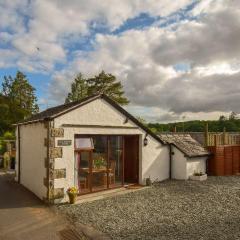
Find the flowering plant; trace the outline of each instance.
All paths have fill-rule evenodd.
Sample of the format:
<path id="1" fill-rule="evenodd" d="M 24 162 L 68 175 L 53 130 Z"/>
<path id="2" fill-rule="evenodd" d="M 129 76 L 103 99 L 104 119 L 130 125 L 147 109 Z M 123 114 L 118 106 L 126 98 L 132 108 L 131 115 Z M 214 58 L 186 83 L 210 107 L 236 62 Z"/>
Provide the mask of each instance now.
<path id="1" fill-rule="evenodd" d="M 100 168 L 106 166 L 106 163 L 104 158 L 102 157 L 100 157 L 94 160 L 94 167 L 96 168 Z"/>
<path id="2" fill-rule="evenodd" d="M 70 194 L 78 194 L 78 189 L 75 187 L 70 187 L 69 189 L 68 187 L 67 193 Z"/>

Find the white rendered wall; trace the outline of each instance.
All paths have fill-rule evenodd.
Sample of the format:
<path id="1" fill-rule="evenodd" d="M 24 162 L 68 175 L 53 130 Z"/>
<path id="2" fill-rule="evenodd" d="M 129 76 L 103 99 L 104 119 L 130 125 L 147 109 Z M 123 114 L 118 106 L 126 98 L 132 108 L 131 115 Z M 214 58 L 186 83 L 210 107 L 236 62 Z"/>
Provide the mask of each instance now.
<path id="1" fill-rule="evenodd" d="M 64 127 L 64 138 L 55 138 L 55 144 L 57 147 L 57 140 L 61 139 L 72 140 L 72 146 L 63 146 L 63 157 L 60 159 L 55 159 L 55 169 L 66 168 L 66 179 L 56 179 L 54 183 L 54 187 L 64 187 L 64 192 L 69 187 L 76 185 L 75 176 L 74 145 L 74 134 L 83 134 L 126 135 L 139 135 L 140 146 L 139 149 L 139 183 L 145 183 L 145 178 L 150 176 L 153 181 L 157 180 L 160 181 L 169 178 L 169 153 L 168 146 L 164 146 L 152 137 L 148 135 L 148 145 L 143 147 L 143 140 L 146 134 L 141 128 L 114 128 L 68 127 Z M 96 125 L 127 127 L 137 127 L 133 122 L 129 121 L 125 124 L 126 117 L 109 104 L 104 99 L 98 99 L 59 117 L 54 120 L 54 124 L 55 128 L 62 127 L 63 124 Z"/>
<path id="2" fill-rule="evenodd" d="M 207 157 L 203 157 L 189 158 L 184 155 L 181 151 L 176 148 L 177 147 L 172 146 L 172 152 L 174 152 L 174 155 L 172 155 L 172 178 L 174 179 L 185 180 L 189 179 L 190 176 L 194 174 L 194 172 L 201 172 L 205 173 L 206 171 L 206 163 Z"/>
<path id="3" fill-rule="evenodd" d="M 126 117 L 122 114 L 103 99 L 97 99 L 95 100 L 78 108 L 55 119 L 55 126 L 58 126 L 62 124 L 72 124 L 93 125 L 99 125 L 120 126 L 136 126 L 130 122 L 124 124 Z"/>
<path id="4" fill-rule="evenodd" d="M 192 158 L 187 160 L 187 178 L 189 178 L 192 174 L 193 176 L 194 172 L 198 172 L 199 174 L 199 172 L 206 173 L 206 163 L 207 157 L 200 157 L 196 158 Z"/>
<path id="5" fill-rule="evenodd" d="M 152 181 L 161 181 L 169 178 L 169 146 L 165 145 L 165 146 L 161 145 L 160 143 L 150 136 L 146 137 L 148 138 L 148 144 L 147 146 L 143 146 L 144 133 L 143 135 L 142 133 L 142 140 L 140 144 L 140 148 L 142 156 L 139 161 L 140 167 L 140 173 L 141 179 L 140 177 L 139 181 L 141 184 L 145 184 L 145 182 L 146 178 L 150 177 Z"/>
<path id="6" fill-rule="evenodd" d="M 47 129 L 45 128 L 43 123 L 33 123 L 35 124 L 21 125 L 20 128 L 20 155 L 21 153 L 20 160 L 20 172 L 21 170 L 20 179 L 20 183 L 31 191 L 41 199 L 47 195 L 47 189 L 44 185 L 43 179 L 46 177 L 46 169 L 44 165 L 44 162 L 47 155 L 47 149 L 44 145 L 44 140 L 47 136 Z M 16 171 L 18 172 L 18 145 L 17 148 L 17 161 L 16 165 L 17 167 Z"/>
<path id="7" fill-rule="evenodd" d="M 172 156 L 172 178 L 175 179 L 183 180 L 187 179 L 187 177 L 186 160 L 187 160 L 183 153 L 176 148 L 177 147 L 172 146 L 172 151 L 174 154 Z"/>

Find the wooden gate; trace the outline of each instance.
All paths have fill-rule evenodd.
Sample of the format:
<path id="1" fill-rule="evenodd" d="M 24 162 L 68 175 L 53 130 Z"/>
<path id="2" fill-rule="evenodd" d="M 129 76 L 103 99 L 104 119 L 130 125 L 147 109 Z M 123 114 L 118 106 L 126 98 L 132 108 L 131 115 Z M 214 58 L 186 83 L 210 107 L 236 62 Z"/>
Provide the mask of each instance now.
<path id="1" fill-rule="evenodd" d="M 208 163 L 208 174 L 211 175 L 219 176 L 234 175 L 239 175 L 240 171 L 240 145 L 228 146 L 230 145 L 220 145 L 218 146 L 209 146 L 208 149 L 213 155 L 209 158 Z"/>

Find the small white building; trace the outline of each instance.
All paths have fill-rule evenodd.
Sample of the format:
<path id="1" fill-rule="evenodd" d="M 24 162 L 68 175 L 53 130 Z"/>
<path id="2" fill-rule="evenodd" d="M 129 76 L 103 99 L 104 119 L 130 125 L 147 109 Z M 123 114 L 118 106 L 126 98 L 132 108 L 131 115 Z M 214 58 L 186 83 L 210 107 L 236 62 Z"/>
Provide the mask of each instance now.
<path id="1" fill-rule="evenodd" d="M 188 134 L 170 133 L 172 134 L 161 134 L 160 137 L 164 142 L 170 144 L 171 152 L 171 179 L 186 180 L 195 173 L 206 173 L 207 165 L 206 167 L 208 156 L 210 155 L 208 151 L 199 143 Z"/>
<path id="2" fill-rule="evenodd" d="M 119 187 L 131 183 L 145 184 L 146 178 L 150 177 L 152 181 L 161 181 L 172 177 L 186 180 L 190 172 L 198 171 L 201 164 L 205 165 L 206 155 L 192 160 L 191 156 L 187 156 L 185 152 L 174 143 L 170 143 L 153 133 L 114 101 L 104 95 L 95 95 L 76 102 L 65 104 L 45 110 L 24 121 L 17 124 L 16 133 L 17 140 L 16 175 L 16 180 L 34 193 L 41 199 L 48 202 L 66 202 L 66 192 L 69 187 L 76 186 L 79 190 L 80 194 L 84 194 Z M 179 174 L 175 164 L 181 165 L 181 168 L 185 168 L 187 173 L 183 174 L 184 170 Z"/>

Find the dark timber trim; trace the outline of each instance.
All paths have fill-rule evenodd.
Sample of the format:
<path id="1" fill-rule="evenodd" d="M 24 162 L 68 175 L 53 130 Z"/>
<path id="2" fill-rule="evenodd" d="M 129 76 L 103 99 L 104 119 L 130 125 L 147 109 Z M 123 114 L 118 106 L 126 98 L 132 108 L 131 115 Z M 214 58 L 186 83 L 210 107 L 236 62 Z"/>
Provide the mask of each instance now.
<path id="1" fill-rule="evenodd" d="M 138 127 L 126 126 L 118 126 L 102 125 L 90 125 L 74 124 L 62 124 L 62 127 L 71 127 L 76 128 L 74 127 L 90 128 L 104 128 L 119 129 L 138 129 Z"/>
<path id="2" fill-rule="evenodd" d="M 39 114 L 36 116 L 40 115 L 39 118 L 36 118 L 32 120 L 30 119 L 23 122 L 18 123 L 17 125 L 24 124 L 30 124 L 30 123 L 43 121 L 52 120 L 55 118 L 63 115 L 78 108 L 87 104 L 97 99 L 103 99 L 116 109 L 121 113 L 128 119 L 130 120 L 156 140 L 162 144 L 164 145 L 168 145 L 168 144 L 161 140 L 161 138 L 155 134 L 147 127 L 140 122 L 117 103 L 113 100 L 104 94 L 98 94 L 100 95 L 96 95 L 90 96 L 80 101 L 73 102 L 69 104 L 64 104 L 54 108 L 51 108 L 52 112 L 49 113 L 44 115 Z"/>
<path id="3" fill-rule="evenodd" d="M 172 179 L 172 146 L 170 143 L 169 148 L 169 179 Z"/>
<path id="4" fill-rule="evenodd" d="M 21 181 L 20 179 L 21 175 L 21 169 L 20 171 L 21 165 L 21 154 L 20 150 L 21 152 L 20 147 L 20 126 L 17 126 L 18 136 L 18 183 L 22 182 Z"/>

